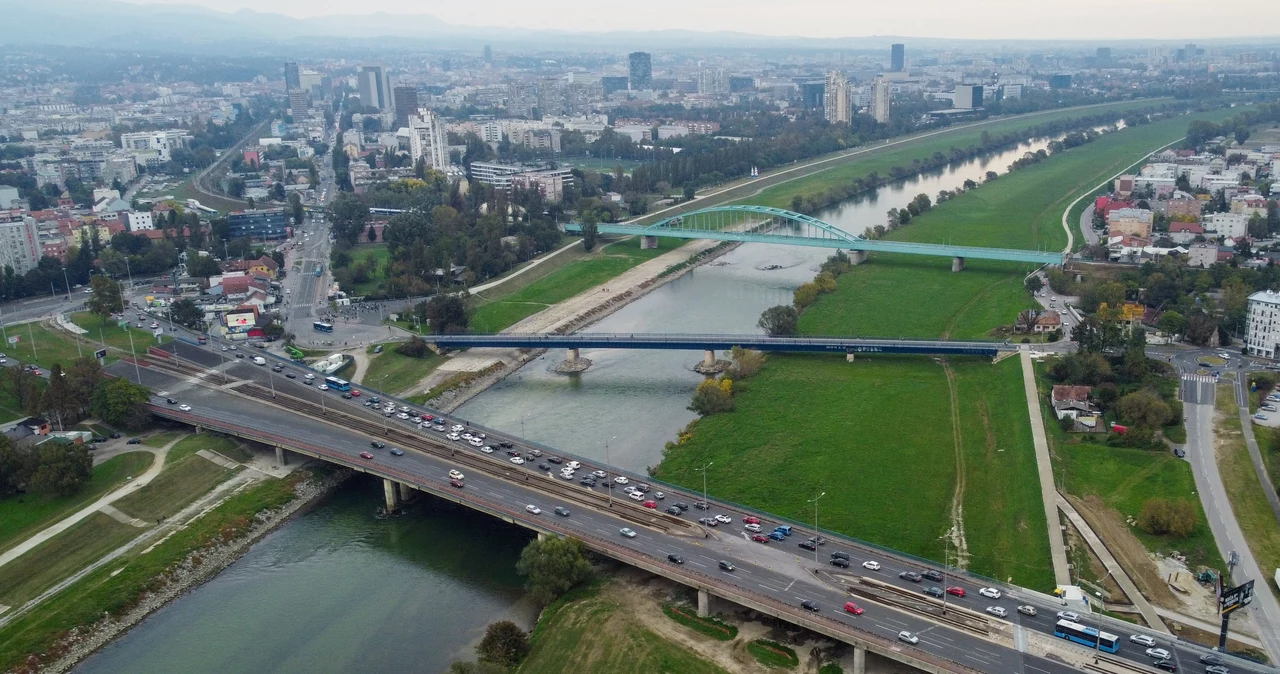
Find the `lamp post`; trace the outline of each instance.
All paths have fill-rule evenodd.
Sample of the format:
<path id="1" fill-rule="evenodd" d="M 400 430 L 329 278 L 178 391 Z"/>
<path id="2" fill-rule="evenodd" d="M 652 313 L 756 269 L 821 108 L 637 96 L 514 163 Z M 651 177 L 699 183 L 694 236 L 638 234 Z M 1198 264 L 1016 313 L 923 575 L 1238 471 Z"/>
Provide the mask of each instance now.
<path id="1" fill-rule="evenodd" d="M 612 470 L 609 452 L 609 441 L 617 438 L 616 435 L 609 438 L 605 439 L 604 443 L 606 456 L 606 489 L 609 507 L 612 507 L 613 481 Z"/>
<path id="2" fill-rule="evenodd" d="M 827 493 L 824 491 L 809 501 L 814 507 L 815 536 L 814 547 L 814 560 L 816 564 L 818 561 L 818 545 L 816 539 L 819 534 L 818 523 L 818 501 Z"/>
<path id="3" fill-rule="evenodd" d="M 709 510 L 707 483 L 707 471 L 713 464 L 713 462 L 708 462 L 704 467 L 694 469 L 697 471 L 701 471 L 703 475 L 703 479 L 704 487 L 703 491 L 704 495 L 703 501 L 704 511 Z"/>
<path id="4" fill-rule="evenodd" d="M 71 299 L 69 279 L 67 273 L 66 268 L 63 266 L 62 271 L 64 275 L 64 286 L 67 293 L 67 300 L 70 301 Z"/>

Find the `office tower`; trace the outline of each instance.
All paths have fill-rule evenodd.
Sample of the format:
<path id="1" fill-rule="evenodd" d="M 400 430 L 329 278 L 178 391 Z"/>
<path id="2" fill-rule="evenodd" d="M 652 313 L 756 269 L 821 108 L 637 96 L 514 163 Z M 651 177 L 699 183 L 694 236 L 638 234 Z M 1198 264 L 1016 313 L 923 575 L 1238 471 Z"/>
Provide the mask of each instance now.
<path id="1" fill-rule="evenodd" d="M 800 88 L 803 107 L 810 109 L 818 109 L 824 107 L 825 91 L 825 81 L 812 81 L 802 83 Z"/>
<path id="2" fill-rule="evenodd" d="M 954 98 L 954 108 L 961 109 L 973 109 L 982 107 L 984 94 L 984 89 L 982 85 L 957 85 L 955 89 Z"/>
<path id="3" fill-rule="evenodd" d="M 410 152 L 415 165 L 419 159 L 424 160 L 426 167 L 430 169 L 444 170 L 448 165 L 448 147 L 443 124 L 432 110 L 422 109 L 409 117 L 410 143 Z"/>
<path id="4" fill-rule="evenodd" d="M 891 72 L 903 72 L 905 69 L 905 45 L 900 43 L 891 44 L 891 64 L 890 68 Z"/>
<path id="5" fill-rule="evenodd" d="M 407 126 L 410 117 L 415 114 L 418 109 L 418 93 L 416 88 L 411 86 L 396 86 L 393 91 L 394 95 L 394 107 L 396 115 L 396 124 L 397 128 Z"/>
<path id="6" fill-rule="evenodd" d="M 379 64 L 366 64 L 361 66 L 358 76 L 359 89 L 358 89 L 362 104 L 382 110 L 390 109 L 391 103 L 387 77 L 383 66 Z"/>
<path id="7" fill-rule="evenodd" d="M 300 77 L 300 70 L 297 62 L 285 62 L 284 67 L 284 76 L 286 91 L 294 91 L 301 88 Z"/>
<path id="8" fill-rule="evenodd" d="M 646 52 L 634 52 L 629 55 L 630 71 L 630 79 L 629 83 L 632 90 L 644 90 L 652 88 L 652 74 L 651 55 Z"/>
<path id="9" fill-rule="evenodd" d="M 309 96 L 307 91 L 302 89 L 292 90 L 288 93 L 289 100 L 289 107 L 290 113 L 293 117 L 295 122 L 301 121 L 300 119 L 307 116 L 309 105 Z"/>
<path id="10" fill-rule="evenodd" d="M 603 92 L 603 96 L 607 97 L 611 94 L 617 91 L 626 91 L 629 87 L 629 78 L 625 76 L 603 76 L 601 81 Z"/>
<path id="11" fill-rule="evenodd" d="M 824 102 L 824 118 L 831 123 L 849 123 L 852 117 L 851 106 L 851 92 L 848 79 L 841 73 L 837 71 L 828 72 L 825 83 Z"/>
<path id="12" fill-rule="evenodd" d="M 1095 64 L 1100 67 L 1109 65 L 1112 60 L 1112 49 L 1108 47 L 1100 47 L 1096 49 Z"/>
<path id="13" fill-rule="evenodd" d="M 881 78 L 875 81 L 873 85 L 872 112 L 873 117 L 877 122 L 886 123 L 889 121 L 891 93 L 889 82 Z"/>
<path id="14" fill-rule="evenodd" d="M 491 64 L 493 60 L 493 57 L 491 45 L 485 44 L 483 50 L 483 59 L 486 64 Z"/>

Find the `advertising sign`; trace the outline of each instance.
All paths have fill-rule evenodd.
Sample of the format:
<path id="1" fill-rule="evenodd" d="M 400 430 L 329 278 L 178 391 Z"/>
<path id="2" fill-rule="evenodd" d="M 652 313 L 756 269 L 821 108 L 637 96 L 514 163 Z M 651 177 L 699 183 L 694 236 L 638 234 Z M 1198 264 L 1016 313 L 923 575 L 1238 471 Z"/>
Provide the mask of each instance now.
<path id="1" fill-rule="evenodd" d="M 1248 605 L 1252 602 L 1254 593 L 1254 581 L 1251 580 L 1241 585 L 1233 588 L 1223 590 L 1221 597 L 1221 614 L 1226 615 L 1238 609 Z"/>

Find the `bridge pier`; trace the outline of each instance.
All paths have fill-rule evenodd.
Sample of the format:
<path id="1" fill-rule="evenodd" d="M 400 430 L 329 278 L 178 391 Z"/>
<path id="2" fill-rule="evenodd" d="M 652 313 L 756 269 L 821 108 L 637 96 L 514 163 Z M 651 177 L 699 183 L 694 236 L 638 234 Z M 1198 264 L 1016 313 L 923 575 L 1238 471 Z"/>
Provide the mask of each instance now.
<path id="1" fill-rule="evenodd" d="M 405 502 L 412 500 L 413 488 L 411 485 L 404 483 L 398 483 L 399 501 Z"/>
<path id="2" fill-rule="evenodd" d="M 718 374 L 726 370 L 731 364 L 728 360 L 717 360 L 715 350 L 707 349 L 704 353 L 704 359 L 693 368 L 696 373 L 710 376 Z"/>
<path id="3" fill-rule="evenodd" d="M 860 250 L 848 250 L 848 256 L 850 260 L 850 264 L 856 266 L 866 261 L 867 257 L 866 251 Z"/>
<path id="4" fill-rule="evenodd" d="M 855 643 L 854 648 L 852 674 L 865 674 L 866 668 L 866 660 L 867 650 L 865 646 Z"/>
<path id="5" fill-rule="evenodd" d="M 846 355 L 846 362 L 850 362 L 851 363 L 855 361 L 855 354 L 852 352 L 847 352 Z"/>
<path id="6" fill-rule="evenodd" d="M 963 257 L 958 256 L 954 257 L 953 256 L 952 269 L 953 272 L 957 272 L 963 270 L 965 265 L 965 258 Z"/>
<path id="7" fill-rule="evenodd" d="M 712 597 L 708 591 L 703 589 L 699 589 L 697 595 L 697 616 L 705 618 L 710 616 L 711 614 L 710 606 Z"/>
<path id="8" fill-rule="evenodd" d="M 656 249 L 658 246 L 658 237 L 645 235 L 641 236 L 640 247 L 642 250 L 647 249 Z"/>
<path id="9" fill-rule="evenodd" d="M 566 359 L 556 366 L 555 372 L 565 374 L 574 374 L 582 372 L 589 368 L 592 364 L 591 360 L 580 357 L 580 353 L 578 348 L 567 348 Z"/>
<path id="10" fill-rule="evenodd" d="M 278 465 L 283 467 L 287 465 L 287 451 L 283 447 L 277 446 L 275 449 L 276 461 Z"/>
<path id="11" fill-rule="evenodd" d="M 389 513 L 398 509 L 399 504 L 397 484 L 394 480 L 384 479 L 384 493 L 386 509 Z"/>

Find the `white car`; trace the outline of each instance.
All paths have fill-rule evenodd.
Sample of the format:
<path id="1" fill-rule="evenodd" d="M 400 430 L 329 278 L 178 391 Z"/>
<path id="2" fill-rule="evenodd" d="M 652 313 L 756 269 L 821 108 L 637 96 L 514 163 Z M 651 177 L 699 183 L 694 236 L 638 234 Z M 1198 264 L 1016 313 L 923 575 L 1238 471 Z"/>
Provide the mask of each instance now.
<path id="1" fill-rule="evenodd" d="M 732 522 L 732 518 L 724 515 L 715 515 L 715 519 L 719 522 L 724 524 L 728 524 Z"/>
<path id="2" fill-rule="evenodd" d="M 488 446 L 484 446 L 479 450 L 483 452 L 481 453 L 491 454 L 494 452 L 493 448 Z"/>
<path id="3" fill-rule="evenodd" d="M 511 457 L 510 462 L 517 465 L 521 465 L 525 463 L 524 459 L 520 457 Z"/>
<path id="4" fill-rule="evenodd" d="M 757 524 L 747 524 L 743 526 L 745 530 L 754 533 L 758 533 L 762 531 L 762 527 Z"/>
<path id="5" fill-rule="evenodd" d="M 898 635 L 898 640 L 914 645 L 919 644 L 919 638 L 915 635 L 908 631 L 901 631 Z"/>
<path id="6" fill-rule="evenodd" d="M 1154 638 L 1150 636 L 1141 634 L 1134 634 L 1129 637 L 1129 641 L 1136 644 L 1147 647 L 1152 647 L 1156 646 L 1156 642 Z"/>
<path id="7" fill-rule="evenodd" d="M 570 460 L 566 465 L 576 470 L 577 469 L 581 468 L 581 463 L 575 460 Z"/>
<path id="8" fill-rule="evenodd" d="M 608 475 L 602 470 L 596 470 L 591 474 L 597 478 L 604 478 Z"/>
<path id="9" fill-rule="evenodd" d="M 629 528 L 623 528 L 618 532 L 625 537 L 632 538 L 636 537 L 636 532 Z"/>
<path id="10" fill-rule="evenodd" d="M 1073 611 L 1061 611 L 1057 613 L 1057 618 L 1060 620 L 1066 620 L 1074 622 L 1078 622 L 1080 618 L 1079 614 Z"/>
<path id="11" fill-rule="evenodd" d="M 402 420 L 406 420 L 410 418 L 408 414 L 404 413 L 399 413 L 396 417 Z"/>
<path id="12" fill-rule="evenodd" d="M 636 501 L 640 501 L 644 500 L 644 494 L 637 491 L 632 491 L 628 495 L 631 499 Z"/>
<path id="13" fill-rule="evenodd" d="M 989 606 L 985 609 L 986 612 L 995 616 L 1003 618 L 1009 614 L 1005 608 L 997 606 Z"/>
<path id="14" fill-rule="evenodd" d="M 449 470 L 449 477 L 452 479 L 463 480 L 465 476 L 461 472 L 455 469 Z"/>
<path id="15" fill-rule="evenodd" d="M 615 483 L 622 485 L 626 485 L 629 481 L 625 476 L 619 476 L 614 479 Z"/>
<path id="16" fill-rule="evenodd" d="M 999 589 L 988 587 L 979 588 L 979 594 L 984 597 L 991 599 L 1001 599 L 1002 594 Z"/>
<path id="17" fill-rule="evenodd" d="M 526 506 L 526 511 L 532 514 L 537 515 L 543 512 L 536 506 L 531 504 Z"/>
<path id="18" fill-rule="evenodd" d="M 1169 651 L 1163 648 L 1148 648 L 1145 652 L 1148 657 L 1161 660 L 1170 659 L 1171 655 Z"/>
<path id="19" fill-rule="evenodd" d="M 869 570 L 876 571 L 880 570 L 881 566 L 878 562 L 870 560 L 863 562 L 862 566 Z"/>
<path id="20" fill-rule="evenodd" d="M 469 431 L 465 431 L 460 434 L 462 438 L 469 440 L 471 440 L 474 436 Z"/>
<path id="21" fill-rule="evenodd" d="M 623 488 L 624 493 L 631 494 L 636 493 L 639 491 L 634 487 L 629 485 Z"/>
<path id="22" fill-rule="evenodd" d="M 190 405 L 185 404 L 181 404 L 180 406 L 179 404 L 179 410 L 186 412 L 190 412 L 192 409 Z"/>
<path id="23" fill-rule="evenodd" d="M 458 441 L 462 438 L 456 433 L 450 433 L 446 435 L 447 439 L 454 441 Z"/>
<path id="24" fill-rule="evenodd" d="M 326 384 L 321 383 L 318 387 L 317 386 L 318 390 L 324 391 L 329 390 L 330 387 Z"/>
<path id="25" fill-rule="evenodd" d="M 479 448 L 483 446 L 483 442 L 480 439 L 472 437 L 468 442 L 471 446 Z"/>
<path id="26" fill-rule="evenodd" d="M 464 430 L 464 426 L 463 426 L 459 424 L 454 424 L 451 428 L 450 430 L 454 432 L 460 432 Z"/>

